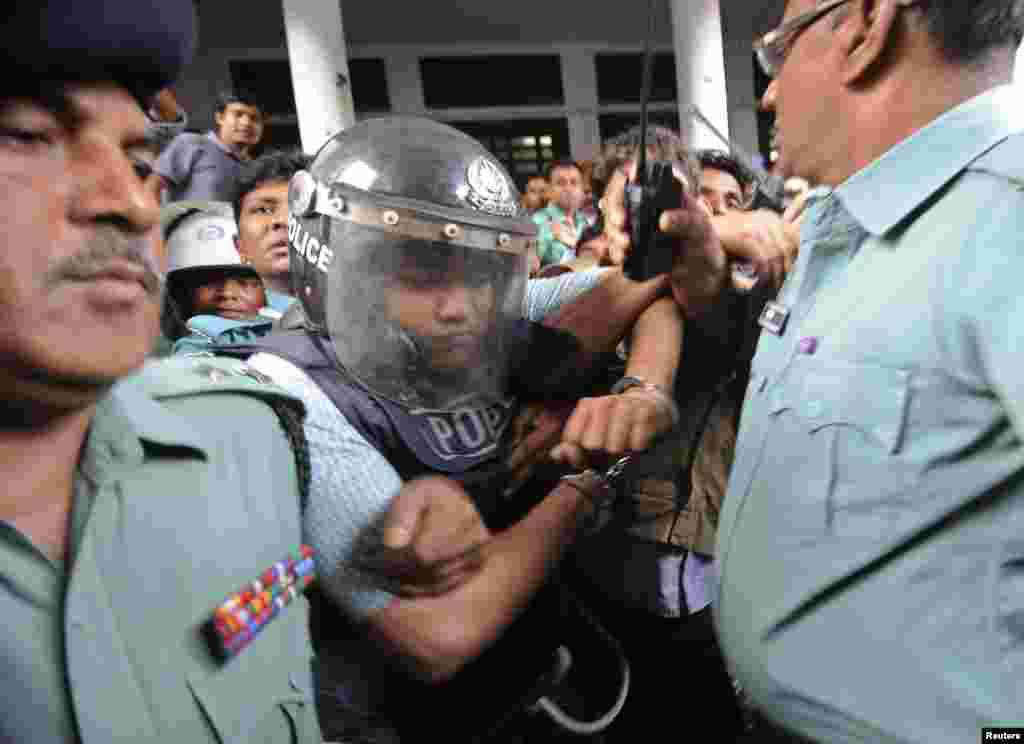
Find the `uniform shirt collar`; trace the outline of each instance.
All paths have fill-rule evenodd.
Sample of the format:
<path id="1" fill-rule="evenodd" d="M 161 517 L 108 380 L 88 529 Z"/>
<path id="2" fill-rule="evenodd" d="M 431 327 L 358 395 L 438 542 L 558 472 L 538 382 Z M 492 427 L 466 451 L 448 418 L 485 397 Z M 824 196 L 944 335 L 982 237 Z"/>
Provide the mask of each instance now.
<path id="1" fill-rule="evenodd" d="M 835 189 L 835 194 L 854 218 L 871 234 L 881 237 L 895 227 L 980 156 L 1021 127 L 1019 118 L 1013 115 L 1015 105 L 1012 97 L 1020 94 L 1014 86 L 1000 86 L 965 102 L 945 113 L 897 145 Z"/>
<path id="2" fill-rule="evenodd" d="M 119 381 L 97 405 L 81 459 L 81 472 L 95 482 L 103 482 L 111 476 L 139 467 L 147 455 L 157 453 L 162 449 L 173 448 L 178 456 L 186 455 L 206 459 L 206 449 L 198 432 L 183 419 L 175 415 L 142 391 L 132 380 Z"/>

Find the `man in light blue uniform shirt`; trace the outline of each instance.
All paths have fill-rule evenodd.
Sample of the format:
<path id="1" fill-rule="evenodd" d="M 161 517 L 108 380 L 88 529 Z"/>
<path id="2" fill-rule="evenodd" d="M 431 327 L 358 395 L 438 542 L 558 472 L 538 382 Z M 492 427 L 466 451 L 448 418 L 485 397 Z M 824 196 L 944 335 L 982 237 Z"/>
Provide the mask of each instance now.
<path id="1" fill-rule="evenodd" d="M 979 740 L 983 727 L 1024 724 L 1024 380 L 1019 340 L 1024 324 L 1024 142 L 1009 82 L 1024 20 L 1024 5 L 1006 0 L 960 3 L 850 0 L 789 0 L 783 25 L 756 46 L 772 81 L 764 101 L 778 116 L 782 170 L 827 185 L 813 193 L 804 219 L 799 262 L 766 314 L 744 407 L 737 451 L 718 534 L 720 586 L 715 619 L 724 650 L 753 702 L 794 741 L 853 742 L 962 742 Z"/>

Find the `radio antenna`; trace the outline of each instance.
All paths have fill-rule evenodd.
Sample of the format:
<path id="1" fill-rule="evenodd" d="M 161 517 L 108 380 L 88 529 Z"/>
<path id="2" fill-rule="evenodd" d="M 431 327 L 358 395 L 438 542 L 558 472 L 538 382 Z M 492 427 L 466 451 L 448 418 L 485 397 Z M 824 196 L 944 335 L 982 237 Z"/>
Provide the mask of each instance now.
<path id="1" fill-rule="evenodd" d="M 640 110 L 640 130 L 639 151 L 636 172 L 636 183 L 642 187 L 646 184 L 646 148 L 648 121 L 648 104 L 652 88 L 653 70 L 653 52 L 652 43 L 656 28 L 655 5 L 657 0 L 649 0 L 649 26 L 643 54 L 643 65 Z"/>

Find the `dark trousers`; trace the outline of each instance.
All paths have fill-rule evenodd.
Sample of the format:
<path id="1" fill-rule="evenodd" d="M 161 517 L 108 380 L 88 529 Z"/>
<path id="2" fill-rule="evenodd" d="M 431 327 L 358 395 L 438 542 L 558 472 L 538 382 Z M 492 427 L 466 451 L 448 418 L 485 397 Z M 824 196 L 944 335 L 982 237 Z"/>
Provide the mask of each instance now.
<path id="1" fill-rule="evenodd" d="M 713 630 L 710 607 L 683 618 L 664 618 L 642 610 L 627 607 L 606 597 L 586 579 L 573 572 L 570 584 L 579 597 L 590 607 L 602 623 L 622 644 L 631 667 L 631 691 L 622 712 L 601 738 L 606 742 L 635 742 L 638 735 L 649 731 L 671 739 L 680 738 L 705 730 L 713 732 L 715 741 L 727 742 L 740 741 L 744 733 L 743 716 Z"/>

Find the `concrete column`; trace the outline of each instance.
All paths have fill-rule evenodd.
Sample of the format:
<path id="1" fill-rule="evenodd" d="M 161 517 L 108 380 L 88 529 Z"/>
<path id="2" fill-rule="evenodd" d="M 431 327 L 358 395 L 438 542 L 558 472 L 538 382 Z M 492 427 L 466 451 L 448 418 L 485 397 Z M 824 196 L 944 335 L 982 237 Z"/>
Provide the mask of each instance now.
<path id="1" fill-rule="evenodd" d="M 422 115 L 425 108 L 419 62 L 418 48 L 393 52 L 384 57 L 387 71 L 388 87 L 393 113 L 403 115 Z"/>
<path id="2" fill-rule="evenodd" d="M 758 117 L 759 101 L 757 97 L 752 42 L 756 34 L 767 30 L 764 22 L 752 17 L 750 7 L 734 3 L 721 3 L 723 34 L 725 41 L 725 66 L 728 84 L 729 118 L 729 133 L 734 142 L 749 154 L 758 154 Z M 781 16 L 780 12 L 773 20 Z"/>
<path id="3" fill-rule="evenodd" d="M 354 123 L 354 110 L 341 10 L 340 0 L 282 0 L 287 44 L 302 146 L 307 153 L 314 153 L 330 136 Z"/>
<path id="4" fill-rule="evenodd" d="M 721 143 L 710 131 L 691 116 L 689 107 L 695 104 L 723 135 L 729 137 L 729 110 L 726 86 L 724 48 L 720 0 L 671 0 L 672 29 L 676 64 L 681 134 L 693 148 L 722 147 Z"/>
<path id="5" fill-rule="evenodd" d="M 727 40 L 726 47 L 727 53 L 725 58 L 728 83 L 729 119 L 729 135 L 736 144 L 748 153 L 756 153 L 758 149 L 758 140 L 757 115 L 759 103 L 756 94 L 752 51 L 750 41 L 742 37 L 735 40 Z"/>
<path id="6" fill-rule="evenodd" d="M 597 153 L 600 145 L 600 134 L 598 122 L 597 78 L 593 51 L 582 47 L 570 47 L 564 50 L 561 56 L 562 78 L 566 109 L 568 113 L 568 123 L 571 157 L 578 161 L 593 159 Z"/>

